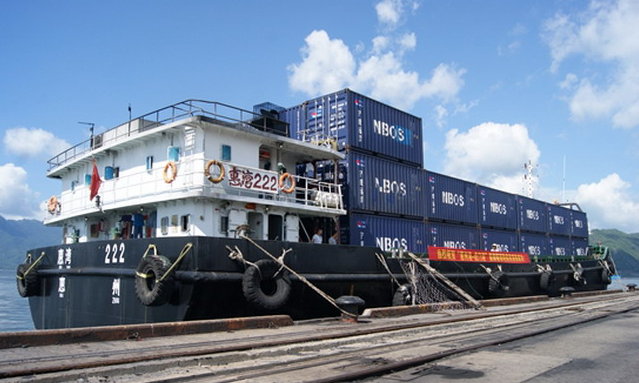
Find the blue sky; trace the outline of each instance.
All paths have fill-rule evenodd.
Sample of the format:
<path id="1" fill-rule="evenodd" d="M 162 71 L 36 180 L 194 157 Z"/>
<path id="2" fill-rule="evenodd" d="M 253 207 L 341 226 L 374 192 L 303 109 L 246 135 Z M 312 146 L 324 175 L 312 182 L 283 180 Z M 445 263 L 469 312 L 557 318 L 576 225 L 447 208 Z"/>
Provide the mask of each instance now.
<path id="1" fill-rule="evenodd" d="M 562 0 L 514 1 L 429 0 L 329 1 L 254 1 L 6 1 L 0 2 L 0 170 L 0 215 L 9 218 L 39 218 L 43 213 L 41 202 L 60 191 L 59 181 L 46 179 L 46 160 L 67 146 L 88 138 L 88 128 L 78 121 L 95 122 L 98 131 L 126 122 L 130 103 L 136 116 L 187 98 L 216 100 L 248 109 L 264 100 L 290 107 L 318 95 L 347 87 L 423 117 L 426 168 L 517 193 L 523 193 L 523 164 L 530 159 L 536 166 L 535 198 L 578 202 L 588 213 L 592 228 L 617 228 L 627 232 L 639 232 L 639 135 L 639 2 L 627 0 L 593 1 Z"/>

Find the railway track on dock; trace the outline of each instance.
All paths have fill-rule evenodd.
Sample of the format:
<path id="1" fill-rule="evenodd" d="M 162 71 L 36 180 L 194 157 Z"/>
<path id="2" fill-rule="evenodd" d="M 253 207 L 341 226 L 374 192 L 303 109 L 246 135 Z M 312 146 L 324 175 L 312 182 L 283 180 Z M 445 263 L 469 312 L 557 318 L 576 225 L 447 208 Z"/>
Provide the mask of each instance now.
<path id="1" fill-rule="evenodd" d="M 327 321 L 302 322 L 290 327 L 143 339 L 139 341 L 122 341 L 43 346 L 0 350 L 0 377 L 7 382 L 162 382 L 327 382 L 354 380 L 407 368 L 457 354 L 537 335 L 639 309 L 639 294 L 613 294 L 604 296 L 541 302 L 532 305 L 494 308 L 484 312 L 454 312 L 381 319 L 368 319 L 356 324 Z"/>

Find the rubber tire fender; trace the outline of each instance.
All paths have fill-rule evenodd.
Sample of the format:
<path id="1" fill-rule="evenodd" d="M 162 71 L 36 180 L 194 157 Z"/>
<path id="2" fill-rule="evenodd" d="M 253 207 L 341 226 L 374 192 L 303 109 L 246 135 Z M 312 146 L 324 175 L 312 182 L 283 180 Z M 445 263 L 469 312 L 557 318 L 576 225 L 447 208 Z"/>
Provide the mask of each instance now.
<path id="1" fill-rule="evenodd" d="M 602 268 L 601 276 L 602 282 L 605 284 L 610 284 L 612 281 L 612 279 L 608 271 L 604 268 L 603 270 Z"/>
<path id="2" fill-rule="evenodd" d="M 165 277 L 161 282 L 157 280 L 165 275 L 171 264 L 167 257 L 159 255 L 151 255 L 142 258 L 136 270 L 135 285 L 136 294 L 139 300 L 146 306 L 160 306 L 168 302 L 173 291 L 174 282 L 172 274 Z"/>
<path id="3" fill-rule="evenodd" d="M 551 286 L 554 280 L 554 274 L 550 271 L 544 271 L 540 274 L 540 278 L 539 285 L 542 290 L 547 292 L 550 291 Z"/>
<path id="4" fill-rule="evenodd" d="M 392 306 L 403 306 L 412 305 L 412 289 L 410 284 L 403 284 L 397 288 L 393 296 L 392 302 Z"/>
<path id="5" fill-rule="evenodd" d="M 494 277 L 489 277 L 488 288 L 489 292 L 493 295 L 498 297 L 502 297 L 507 293 L 509 289 L 508 282 L 508 277 L 503 271 L 497 271 L 492 274 Z"/>
<path id="6" fill-rule="evenodd" d="M 25 273 L 31 265 L 24 263 L 17 266 L 16 276 L 17 288 L 18 292 L 21 297 L 28 297 L 37 295 L 40 289 L 40 281 L 34 269 L 25 276 L 24 272 Z"/>
<path id="7" fill-rule="evenodd" d="M 248 267 L 243 275 L 242 282 L 242 288 L 245 299 L 251 304 L 257 307 L 268 310 L 274 310 L 283 307 L 287 302 L 290 296 L 291 290 L 291 284 L 287 271 L 283 270 L 276 274 L 281 267 L 276 261 L 264 259 L 256 261 L 254 266 Z M 270 284 L 272 288 L 267 291 L 264 289 L 266 283 Z"/>

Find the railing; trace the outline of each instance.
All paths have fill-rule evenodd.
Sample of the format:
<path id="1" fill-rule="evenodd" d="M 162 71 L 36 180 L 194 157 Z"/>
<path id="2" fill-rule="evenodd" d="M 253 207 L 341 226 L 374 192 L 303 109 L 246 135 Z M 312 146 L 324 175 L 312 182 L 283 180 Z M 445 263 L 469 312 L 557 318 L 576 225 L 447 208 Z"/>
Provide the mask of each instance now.
<path id="1" fill-rule="evenodd" d="M 203 100 L 192 99 L 180 102 L 148 113 L 92 137 L 74 146 L 55 156 L 48 161 L 50 171 L 55 168 L 63 165 L 95 149 L 112 144 L 118 141 L 124 140 L 141 133 L 185 118 L 196 116 L 205 116 L 231 125 L 249 127 L 272 133 L 288 136 L 288 124 L 267 115 L 263 115 L 222 103 Z"/>
<path id="2" fill-rule="evenodd" d="M 180 198 L 207 196 L 212 198 L 245 201 L 250 198 L 254 202 L 261 204 L 308 210 L 309 212 L 320 211 L 336 215 L 344 213 L 342 200 L 341 185 L 324 182 L 301 176 L 290 176 L 295 182 L 294 188 L 287 176 L 280 182 L 282 175 L 276 172 L 225 162 L 220 163 L 226 174 L 217 182 L 211 182 L 205 173 L 206 159 L 188 159 L 177 162 L 177 177 L 170 183 L 165 182 L 163 166 L 149 170 L 121 171 L 118 178 L 103 181 L 99 191 L 100 208 L 106 210 L 113 208 L 123 208 Z M 89 185 L 78 185 L 73 191 L 67 189 L 59 198 L 61 210 L 44 221 L 76 216 L 98 211 L 95 200 L 89 201 Z M 218 181 L 220 167 L 216 166 L 212 171 L 217 170 L 216 174 L 210 176 Z"/>

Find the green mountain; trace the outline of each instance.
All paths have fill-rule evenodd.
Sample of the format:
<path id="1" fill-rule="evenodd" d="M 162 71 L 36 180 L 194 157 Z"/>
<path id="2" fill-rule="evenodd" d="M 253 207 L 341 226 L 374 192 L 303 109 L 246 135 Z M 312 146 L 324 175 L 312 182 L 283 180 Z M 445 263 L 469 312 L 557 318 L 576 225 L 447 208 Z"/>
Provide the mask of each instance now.
<path id="1" fill-rule="evenodd" d="M 38 247 L 54 245 L 61 242 L 62 234 L 61 228 L 44 226 L 41 221 L 33 220 L 7 220 L 0 216 L 0 247 L 2 251 L 0 254 L 0 268 L 5 269 L 15 269 L 25 258 L 27 250 Z"/>
<path id="2" fill-rule="evenodd" d="M 611 248 L 614 261 L 621 276 L 628 277 L 639 277 L 639 233 L 627 234 L 615 229 L 609 229 L 605 230 L 592 230 L 590 237 L 590 244 L 600 243 Z"/>

